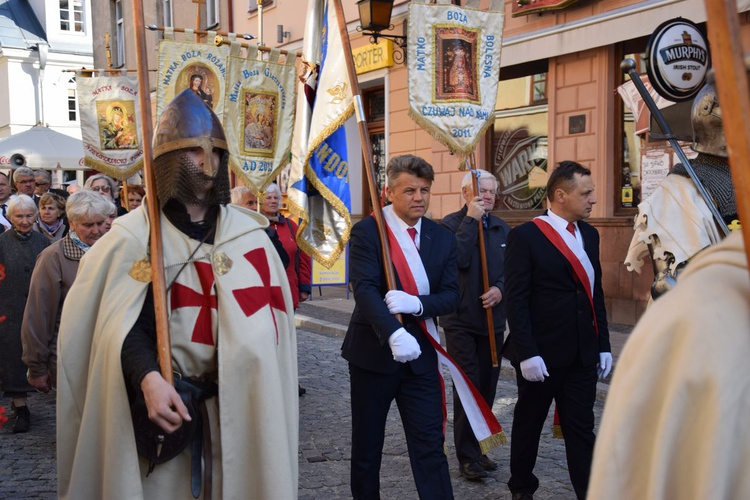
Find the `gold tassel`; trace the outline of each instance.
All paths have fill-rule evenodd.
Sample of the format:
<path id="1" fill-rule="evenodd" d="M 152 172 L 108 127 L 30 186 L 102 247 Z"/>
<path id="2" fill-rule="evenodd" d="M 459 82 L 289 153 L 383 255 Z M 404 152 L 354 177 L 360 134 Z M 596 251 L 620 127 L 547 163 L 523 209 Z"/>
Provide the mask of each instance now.
<path id="1" fill-rule="evenodd" d="M 563 433 L 560 424 L 553 424 L 552 432 L 553 438 L 558 439 L 562 439 L 563 437 Z"/>
<path id="2" fill-rule="evenodd" d="M 84 159 L 84 164 L 98 172 L 102 173 L 121 181 L 125 181 L 143 168 L 143 159 L 138 160 L 131 166 L 124 170 L 112 166 L 108 164 L 87 156 Z M 114 198 L 118 193 L 112 193 Z"/>
<path id="3" fill-rule="evenodd" d="M 482 454 L 487 454 L 491 449 L 507 443 L 507 437 L 504 431 L 501 431 L 486 438 L 479 442 L 480 447 Z"/>

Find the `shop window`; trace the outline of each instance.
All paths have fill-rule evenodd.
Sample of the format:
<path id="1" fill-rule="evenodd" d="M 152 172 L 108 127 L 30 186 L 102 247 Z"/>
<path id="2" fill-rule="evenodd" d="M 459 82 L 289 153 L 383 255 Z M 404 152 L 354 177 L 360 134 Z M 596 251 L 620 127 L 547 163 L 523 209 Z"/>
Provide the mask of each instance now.
<path id="1" fill-rule="evenodd" d="M 615 100 L 618 114 L 616 136 L 621 138 L 615 142 L 615 215 L 632 215 L 636 213 L 638 204 L 649 196 L 678 160 L 669 142 L 660 139 L 659 129 L 639 95 L 636 91 L 639 101 L 636 112 L 626 106 L 621 98 Z M 691 109 L 693 101 L 688 101 L 661 107 L 661 111 L 672 132 L 688 158 L 692 158 L 697 155 L 690 147 L 692 140 Z M 616 59 L 615 71 L 620 75 L 618 85 L 629 84 L 630 77 L 621 72 L 620 64 L 623 59 L 630 58 L 636 62 L 636 70 L 648 86 L 645 51 L 649 37 L 645 37 L 624 42 L 619 47 L 620 58 Z"/>
<path id="2" fill-rule="evenodd" d="M 385 172 L 387 161 L 386 162 L 385 108 L 385 92 L 383 87 L 379 87 L 363 91 L 363 102 L 365 111 L 367 127 L 372 149 L 372 166 L 375 174 L 378 194 L 382 196 L 383 190 L 386 183 L 386 177 Z M 368 214 L 372 212 L 373 207 L 370 201 L 370 197 L 369 188 L 366 180 L 363 184 L 363 213 Z"/>
<path id="3" fill-rule="evenodd" d="M 624 105 L 624 100 L 618 97 L 616 105 L 619 116 L 619 130 L 615 130 L 620 140 L 616 141 L 615 148 L 616 180 L 615 191 L 615 215 L 629 215 L 635 212 L 635 208 L 640 201 L 641 189 L 640 175 L 641 169 L 641 157 L 645 149 L 648 132 L 643 129 L 648 126 L 648 111 L 642 108 L 643 115 L 637 119 L 633 111 Z M 630 58 L 636 61 L 636 69 L 639 75 L 646 75 L 644 53 L 639 51 L 626 53 L 618 59 L 616 71 L 620 74 L 620 84 L 626 84 L 631 78 L 619 69 L 620 61 L 626 58 Z M 645 41 L 642 48 L 645 49 Z"/>
<path id="4" fill-rule="evenodd" d="M 538 212 L 543 206 L 546 182 L 548 133 L 548 109 L 546 103 L 546 61 L 543 70 L 499 82 L 494 125 L 492 132 L 492 137 L 489 163 L 492 167 L 492 171 L 499 181 L 498 197 L 495 210 L 515 212 L 520 216 Z"/>

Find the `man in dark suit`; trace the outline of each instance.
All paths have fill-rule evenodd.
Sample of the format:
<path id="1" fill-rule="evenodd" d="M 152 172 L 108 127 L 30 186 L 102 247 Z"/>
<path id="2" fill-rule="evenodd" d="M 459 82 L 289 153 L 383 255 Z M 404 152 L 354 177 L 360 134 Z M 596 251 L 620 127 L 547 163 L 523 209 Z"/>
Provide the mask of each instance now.
<path id="1" fill-rule="evenodd" d="M 500 351 L 506 324 L 505 305 L 503 299 L 504 285 L 503 266 L 506 241 L 510 228 L 503 220 L 490 214 L 495 204 L 498 180 L 487 170 L 476 170 L 479 193 L 475 194 L 472 188 L 472 171 L 465 175 L 462 184 L 462 196 L 466 203 L 460 210 L 444 217 L 441 223 L 456 235 L 459 276 L 460 304 L 457 311 L 440 318 L 445 334 L 447 351 L 479 391 L 491 409 L 495 398 L 500 367 L 493 367 L 488 333 L 487 310 L 492 310 L 496 351 Z M 472 430 L 465 410 L 456 391 L 454 391 L 454 439 L 460 473 L 466 480 L 479 481 L 488 475 L 486 471 L 497 470 L 497 464 L 482 452 L 479 443 Z M 478 234 L 480 223 L 483 228 L 487 270 L 482 269 Z M 485 291 L 483 277 L 485 271 L 488 276 L 489 289 Z"/>
<path id="2" fill-rule="evenodd" d="M 60 195 L 64 198 L 68 197 L 67 191 L 58 189 L 51 188 L 51 175 L 49 171 L 43 170 L 38 170 L 34 171 L 35 181 L 35 188 L 33 198 L 34 202 L 38 206 L 42 195 L 48 192 Z"/>
<path id="3" fill-rule="evenodd" d="M 599 256 L 599 236 L 596 229 L 581 220 L 589 217 L 596 199 L 590 170 L 573 161 L 563 161 L 550 175 L 547 185 L 548 210 L 545 214 L 512 230 L 508 237 L 505 260 L 505 285 L 509 326 L 508 353 L 517 375 L 518 397 L 514 413 L 511 443 L 511 477 L 508 484 L 515 500 L 532 498 L 540 483 L 533 473 L 541 431 L 553 398 L 556 403 L 564 439 L 570 478 L 578 498 L 585 499 L 595 439 L 593 406 L 595 401 L 597 378 L 605 378 L 611 369 L 612 360 L 601 279 Z"/>
<path id="4" fill-rule="evenodd" d="M 395 398 L 403 422 L 413 474 L 420 498 L 434 500 L 453 498 L 447 459 L 444 452 L 442 379 L 439 371 L 437 354 L 428 337 L 429 328 L 436 332 L 436 317 L 454 311 L 458 304 L 458 295 L 455 238 L 449 231 L 423 216 L 427 210 L 434 173 L 432 167 L 422 159 L 410 154 L 392 158 L 387 167 L 387 194 L 392 204 L 382 209 L 390 235 L 391 255 L 397 270 L 398 290 L 388 290 L 381 255 L 381 246 L 374 217 L 367 217 L 353 227 L 350 243 L 350 274 L 356 304 L 342 348 L 342 356 L 349 362 L 351 391 L 352 423 L 351 488 L 354 500 L 380 498 L 379 477 L 386 419 L 391 403 Z M 408 282 L 416 283 L 418 294 L 402 292 Z M 401 324 L 394 314 L 401 314 Z"/>

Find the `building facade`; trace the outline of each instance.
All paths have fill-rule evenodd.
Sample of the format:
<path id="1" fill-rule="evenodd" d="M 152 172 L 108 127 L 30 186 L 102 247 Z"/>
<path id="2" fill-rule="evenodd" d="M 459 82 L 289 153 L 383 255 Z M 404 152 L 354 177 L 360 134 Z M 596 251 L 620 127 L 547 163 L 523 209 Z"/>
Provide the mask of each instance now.
<path id="1" fill-rule="evenodd" d="M 546 169 L 563 160 L 575 160 L 592 169 L 598 202 L 589 221 L 600 230 L 604 288 L 610 322 L 633 325 L 645 308 L 653 276 L 647 264 L 641 276 L 627 271 L 623 262 L 632 234 L 633 219 L 640 196 L 641 159 L 650 147 L 664 147 L 648 143 L 635 134 L 636 122 L 615 90 L 626 81 L 619 67 L 625 56 L 635 59 L 640 73 L 645 73 L 643 58 L 649 36 L 663 21 L 680 16 L 705 26 L 705 9 L 702 0 L 590 0 L 553 2 L 548 0 L 510 0 L 505 3 L 505 23 L 494 127 L 480 141 L 476 152 L 481 164 L 496 175 L 501 186 L 495 213 L 515 226 L 543 211 Z M 430 209 L 432 217 L 438 219 L 461 207 L 460 186 L 462 177 L 457 158 L 408 117 L 407 69 L 392 56 L 392 43 L 383 40 L 376 46 L 358 32 L 359 19 L 355 2 L 342 2 L 366 111 L 378 184 L 384 183 L 384 168 L 389 158 L 406 152 L 426 158 L 436 170 Z M 195 27 L 197 9 L 202 9 L 202 20 L 213 14 L 211 30 L 253 34 L 267 45 L 293 51 L 301 50 L 308 0 L 261 0 L 263 16 L 259 16 L 258 0 L 208 1 L 203 6 L 190 0 L 157 0 L 145 6 L 146 24 Z M 122 65 L 135 67 L 130 33 L 129 6 L 122 5 L 123 0 L 98 1 L 94 14 L 97 19 L 109 19 L 98 28 L 117 34 Z M 354 219 L 370 213 L 369 195 L 355 152 L 350 152 L 350 182 Z M 393 34 L 405 34 L 409 2 L 396 0 L 392 16 Z M 105 52 L 100 33 L 95 33 L 94 47 L 97 66 L 101 66 Z M 748 13 L 741 14 L 745 38 L 750 38 Z M 150 49 L 150 68 L 156 69 L 155 51 Z M 155 32 L 150 38 L 151 48 L 159 38 Z"/>
<path id="2" fill-rule="evenodd" d="M 81 134 L 77 108 L 77 100 L 74 70 L 91 66 L 93 62 L 92 37 L 92 13 L 90 0 L 34 0 L 23 2 L 0 0 L 0 16 L 5 20 L 0 25 L 0 138 L 24 131 L 38 124 L 45 124 L 58 132 L 80 139 Z"/>

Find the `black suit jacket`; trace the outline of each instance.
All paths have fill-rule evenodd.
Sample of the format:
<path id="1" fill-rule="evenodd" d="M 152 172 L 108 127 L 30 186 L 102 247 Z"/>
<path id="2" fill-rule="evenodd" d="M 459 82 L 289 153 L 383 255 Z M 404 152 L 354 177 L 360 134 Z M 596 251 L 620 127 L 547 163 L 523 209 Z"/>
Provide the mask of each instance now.
<path id="1" fill-rule="evenodd" d="M 465 204 L 462 209 L 446 216 L 440 223 L 455 233 L 457 245 L 457 263 L 459 271 L 459 282 L 460 304 L 455 312 L 440 318 L 441 324 L 445 330 L 457 329 L 470 331 L 474 334 L 488 336 L 487 315 L 479 297 L 484 294 L 484 286 L 478 235 L 479 221 L 467 216 L 468 208 Z M 506 319 L 504 272 L 504 258 L 506 241 L 510 228 L 503 220 L 489 214 L 487 227 L 484 231 L 484 238 L 487 263 L 488 282 L 490 286 L 496 286 L 503 295 L 500 303 L 493 308 L 493 322 L 495 333 L 500 334 L 505 331 Z"/>
<path id="2" fill-rule="evenodd" d="M 353 286 L 355 306 L 342 348 L 342 356 L 353 365 L 373 372 L 384 373 L 394 373 L 401 364 L 394 360 L 388 342 L 389 336 L 402 326 L 394 316 L 390 314 L 383 298 L 388 290 L 382 264 L 380 243 L 374 218 L 370 216 L 362 220 L 352 228 L 349 259 L 350 279 Z M 420 256 L 430 282 L 430 294 L 418 296 L 423 306 L 423 315 L 418 318 L 410 314 L 403 314 L 404 328 L 416 338 L 420 346 L 422 353 L 417 359 L 409 362 L 414 373 L 424 373 L 437 367 L 437 355 L 417 323 L 417 318 L 436 322 L 437 317 L 454 311 L 458 305 L 458 282 L 455 237 L 451 232 L 428 219 L 423 217 L 420 238 Z M 402 288 L 397 276 L 397 287 Z"/>
<path id="3" fill-rule="evenodd" d="M 595 270 L 593 298 L 598 328 L 598 336 L 594 328 L 590 302 L 582 285 L 577 281 L 571 264 L 532 221 L 512 229 L 508 236 L 505 260 L 505 282 L 508 319 L 510 330 L 508 338 L 506 355 L 515 364 L 526 359 L 539 355 L 543 358 L 547 367 L 564 367 L 569 365 L 578 357 L 586 367 L 599 362 L 599 352 L 610 352 L 609 337 L 601 278 L 602 274 L 599 259 L 599 235 L 597 229 L 582 221 L 577 222 L 584 244 L 584 248 Z"/>

